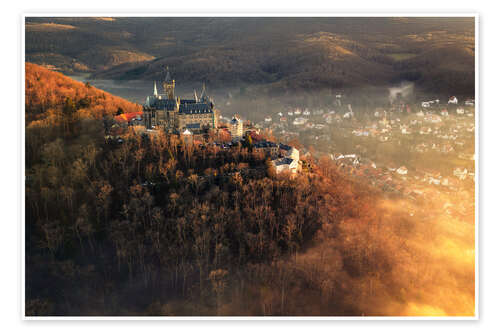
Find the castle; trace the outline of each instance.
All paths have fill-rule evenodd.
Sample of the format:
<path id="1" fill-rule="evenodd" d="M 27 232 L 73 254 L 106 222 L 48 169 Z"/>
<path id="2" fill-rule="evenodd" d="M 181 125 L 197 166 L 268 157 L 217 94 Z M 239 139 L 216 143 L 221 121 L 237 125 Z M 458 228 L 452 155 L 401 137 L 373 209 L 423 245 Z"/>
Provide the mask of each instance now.
<path id="1" fill-rule="evenodd" d="M 218 113 L 214 106 L 213 102 L 206 94 L 205 85 L 199 99 L 195 91 L 193 99 L 182 99 L 175 95 L 175 80 L 172 79 L 167 67 L 167 72 L 166 77 L 163 83 L 164 94 L 158 94 L 156 80 L 154 83 L 153 95 L 147 96 L 146 101 L 143 107 L 143 115 L 146 128 L 151 129 L 162 129 L 170 133 L 180 133 L 186 129 L 195 133 L 217 128 Z"/>

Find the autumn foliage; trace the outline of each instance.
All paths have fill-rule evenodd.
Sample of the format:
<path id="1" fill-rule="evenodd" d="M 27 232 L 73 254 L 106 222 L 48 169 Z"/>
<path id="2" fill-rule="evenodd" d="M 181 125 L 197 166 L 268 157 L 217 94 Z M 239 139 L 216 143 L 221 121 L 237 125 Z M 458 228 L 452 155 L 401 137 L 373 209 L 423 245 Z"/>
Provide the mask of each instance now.
<path id="1" fill-rule="evenodd" d="M 85 117 L 88 118 L 92 117 L 98 119 L 108 116 L 114 116 L 120 108 L 125 113 L 142 111 L 141 107 L 122 98 L 113 95 L 84 83 L 75 81 L 59 73 L 51 71 L 41 66 L 27 62 L 25 65 L 25 86 L 26 124 L 28 125 L 35 121 L 49 121 L 52 125 L 57 123 L 63 108 L 68 99 L 74 103 L 76 115 L 81 118 Z"/>
<path id="2" fill-rule="evenodd" d="M 141 135 L 129 130 L 121 134 L 121 140 L 104 139 L 119 106 L 127 113 L 137 111 L 136 105 L 75 82 L 38 66 L 27 64 L 27 80 L 26 125 L 25 249 L 26 257 L 26 315 L 330 315 L 411 314 L 417 311 L 404 308 L 414 300 L 416 307 L 435 291 L 428 286 L 434 284 L 447 294 L 437 301 L 448 312 L 469 314 L 473 298 L 473 274 L 470 263 L 442 259 L 442 247 L 434 246 L 439 257 L 422 251 L 420 244 L 435 245 L 433 235 L 438 223 L 420 226 L 408 219 L 404 213 L 393 214 L 387 206 L 381 208 L 381 192 L 343 176 L 329 159 L 309 160 L 311 168 L 294 179 L 268 173 L 265 155 L 242 146 L 226 149 L 214 145 L 209 140 L 200 145 L 185 144 L 178 136 L 165 134 Z M 436 272 L 455 282 L 450 289 Z M 82 100 L 91 100 L 88 107 L 79 107 Z"/>

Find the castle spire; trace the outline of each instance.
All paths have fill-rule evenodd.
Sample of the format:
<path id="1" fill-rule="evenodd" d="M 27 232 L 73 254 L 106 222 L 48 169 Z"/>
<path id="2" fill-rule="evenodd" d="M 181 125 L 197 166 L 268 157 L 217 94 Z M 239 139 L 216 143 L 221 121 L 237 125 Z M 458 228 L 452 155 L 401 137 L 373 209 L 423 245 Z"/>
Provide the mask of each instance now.
<path id="1" fill-rule="evenodd" d="M 205 83 L 203 83 L 202 92 L 200 96 L 200 100 L 204 101 L 206 98 L 206 90 Z"/>
<path id="2" fill-rule="evenodd" d="M 168 65 L 167 64 L 166 69 L 165 67 L 167 74 L 166 72 L 165 82 L 169 82 L 172 81 Z"/>
<path id="3" fill-rule="evenodd" d="M 153 94 L 156 98 L 158 95 L 156 83 L 156 81 L 154 81 L 154 89 Z"/>
<path id="4" fill-rule="evenodd" d="M 198 97 L 197 96 L 196 89 L 194 89 L 194 99 L 197 103 L 198 101 Z"/>

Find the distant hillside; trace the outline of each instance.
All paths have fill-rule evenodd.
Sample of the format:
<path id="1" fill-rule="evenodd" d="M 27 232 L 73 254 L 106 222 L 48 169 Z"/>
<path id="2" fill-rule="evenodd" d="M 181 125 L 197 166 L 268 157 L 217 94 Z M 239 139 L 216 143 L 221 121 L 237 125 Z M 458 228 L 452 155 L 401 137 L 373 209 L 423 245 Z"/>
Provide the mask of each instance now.
<path id="1" fill-rule="evenodd" d="M 32 121 L 49 121 L 56 122 L 60 113 L 62 113 L 65 106 L 68 102 L 72 103 L 78 116 L 84 117 L 101 118 L 106 115 L 113 116 L 120 110 L 125 113 L 141 111 L 141 107 L 122 98 L 110 94 L 94 87 L 73 80 L 59 73 L 51 71 L 41 66 L 26 62 L 25 67 L 26 100 L 25 98 L 26 114 L 26 123 L 27 127 Z"/>
<path id="2" fill-rule="evenodd" d="M 450 94 L 463 95 L 473 95 L 475 87 L 475 80 L 474 49 L 468 46 L 450 45 L 431 49 L 422 53 L 417 56 L 401 61 L 396 68 L 401 68 L 400 79 L 414 81 L 431 91 L 442 91 L 446 88 Z"/>
<path id="3" fill-rule="evenodd" d="M 474 68 L 474 18 L 218 18 L 178 18 L 28 18 L 26 24 L 26 60 L 50 66 L 65 72 L 90 72 L 97 78 L 126 80 L 139 79 L 144 80 L 161 79 L 165 66 L 169 65 L 178 80 L 184 82 L 205 82 L 212 87 L 223 87 L 239 85 L 261 85 L 275 93 L 303 90 L 387 84 L 407 79 L 422 84 L 424 89 L 446 91 L 462 90 L 466 94 L 473 94 Z M 449 50 L 467 50 L 455 52 Z"/>

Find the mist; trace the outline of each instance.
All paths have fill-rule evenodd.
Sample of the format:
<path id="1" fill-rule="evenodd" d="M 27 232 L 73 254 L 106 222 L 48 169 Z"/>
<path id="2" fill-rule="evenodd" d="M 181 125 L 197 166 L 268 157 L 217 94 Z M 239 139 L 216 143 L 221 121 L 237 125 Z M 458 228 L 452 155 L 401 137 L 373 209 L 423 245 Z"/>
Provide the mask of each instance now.
<path id="1" fill-rule="evenodd" d="M 392 103 L 400 96 L 403 98 L 407 98 L 413 94 L 414 92 L 414 84 L 409 82 L 402 82 L 399 86 L 395 87 L 391 87 L 387 90 L 389 90 L 389 99 L 390 103 Z"/>

